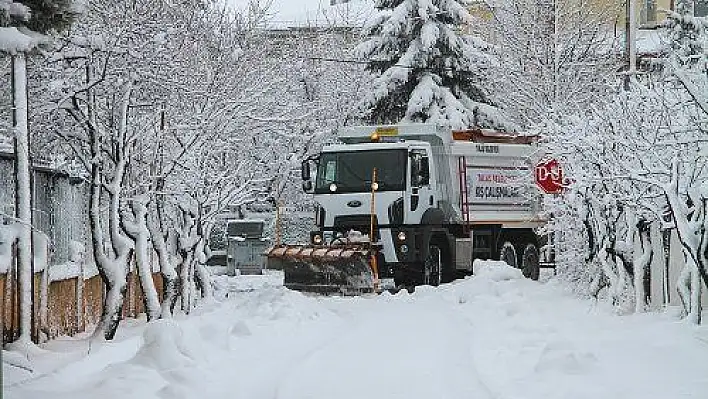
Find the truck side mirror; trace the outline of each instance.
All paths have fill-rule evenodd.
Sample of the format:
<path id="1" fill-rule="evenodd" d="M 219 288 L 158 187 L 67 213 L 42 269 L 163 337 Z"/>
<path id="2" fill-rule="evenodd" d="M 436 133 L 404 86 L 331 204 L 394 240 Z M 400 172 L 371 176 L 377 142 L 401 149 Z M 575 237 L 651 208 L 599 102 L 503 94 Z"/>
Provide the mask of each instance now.
<path id="1" fill-rule="evenodd" d="M 313 185 L 311 180 L 304 180 L 302 184 L 302 187 L 305 192 L 308 193 L 312 190 L 313 186 Z"/>
<path id="2" fill-rule="evenodd" d="M 310 167 L 309 160 L 306 160 L 302 162 L 301 167 L 301 177 L 303 181 L 309 181 L 310 179 Z"/>

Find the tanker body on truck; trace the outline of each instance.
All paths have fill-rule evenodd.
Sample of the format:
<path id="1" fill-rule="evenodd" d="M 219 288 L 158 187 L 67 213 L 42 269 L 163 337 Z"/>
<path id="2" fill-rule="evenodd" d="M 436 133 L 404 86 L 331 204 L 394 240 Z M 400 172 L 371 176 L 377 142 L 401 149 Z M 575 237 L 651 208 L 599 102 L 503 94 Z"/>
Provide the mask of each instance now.
<path id="1" fill-rule="evenodd" d="M 539 157 L 535 136 L 517 135 L 479 130 L 454 131 L 428 124 L 344 127 L 337 133 L 341 144 L 325 146 L 320 153 L 304 162 L 302 169 L 303 187 L 317 201 L 316 228 L 310 235 L 310 244 L 300 246 L 279 246 L 268 251 L 269 267 L 284 268 L 285 284 L 293 289 L 335 292 L 350 288 L 364 290 L 371 284 L 370 271 L 374 269 L 382 281 L 394 281 L 396 286 L 437 285 L 472 272 L 473 259 L 500 259 L 522 270 L 527 277 L 537 279 L 539 275 L 539 239 L 535 232 L 544 222 L 539 213 L 540 193 L 534 185 L 532 161 Z"/>

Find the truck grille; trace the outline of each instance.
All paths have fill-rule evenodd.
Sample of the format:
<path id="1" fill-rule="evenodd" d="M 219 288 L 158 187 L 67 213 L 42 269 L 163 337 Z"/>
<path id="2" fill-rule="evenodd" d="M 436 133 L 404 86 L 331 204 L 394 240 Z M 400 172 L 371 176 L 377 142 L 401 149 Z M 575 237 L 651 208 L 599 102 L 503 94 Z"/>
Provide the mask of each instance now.
<path id="1" fill-rule="evenodd" d="M 336 216 L 334 219 L 334 225 L 333 229 L 335 232 L 346 233 L 350 230 L 356 230 L 367 236 L 370 232 L 371 215 L 347 215 L 345 216 Z M 378 221 L 374 215 L 374 230 L 375 240 L 379 240 L 380 236 L 378 226 Z"/>

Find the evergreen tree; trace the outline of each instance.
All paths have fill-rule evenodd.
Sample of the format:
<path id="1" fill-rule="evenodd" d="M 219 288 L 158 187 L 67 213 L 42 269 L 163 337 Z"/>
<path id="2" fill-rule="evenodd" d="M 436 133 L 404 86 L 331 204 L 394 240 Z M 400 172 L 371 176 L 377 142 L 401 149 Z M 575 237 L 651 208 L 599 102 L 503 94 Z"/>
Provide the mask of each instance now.
<path id="1" fill-rule="evenodd" d="M 679 0 L 676 5 L 676 11 L 670 11 L 664 24 L 664 28 L 669 40 L 670 48 L 665 64 L 669 80 L 673 77 L 680 83 L 704 115 L 708 115 L 708 18 L 693 16 L 693 4 L 687 0 Z"/>
<path id="2" fill-rule="evenodd" d="M 359 107 L 365 120 L 372 123 L 424 122 L 457 128 L 477 127 L 516 130 L 514 124 L 508 121 L 490 100 L 490 93 L 485 75 L 491 65 L 489 57 L 482 52 L 487 45 L 481 40 L 460 34 L 460 28 L 471 19 L 463 0 L 377 0 L 376 7 L 380 12 L 379 18 L 366 30 L 368 38 L 357 46 L 357 54 L 368 61 L 367 69 L 377 75 L 373 83 L 372 90 L 361 100 Z"/>
<path id="3" fill-rule="evenodd" d="M 32 30 L 42 33 L 58 32 L 67 29 L 76 18 L 80 11 L 80 5 L 74 0 L 22 0 L 23 3 L 32 10 L 31 17 L 27 23 L 27 27 Z"/>
<path id="4" fill-rule="evenodd" d="M 74 0 L 22 0 L 18 1 L 6 0 L 0 0 L 0 26 L 23 26 L 35 32 L 44 34 L 62 31 L 68 28 L 71 24 L 81 12 L 81 3 Z"/>
<path id="5" fill-rule="evenodd" d="M 696 68 L 705 70 L 708 57 L 708 20 L 704 17 L 694 17 L 691 2 L 684 0 L 679 0 L 676 5 L 676 11 L 668 13 L 664 26 L 667 32 L 671 48 L 670 57 L 682 67 Z"/>

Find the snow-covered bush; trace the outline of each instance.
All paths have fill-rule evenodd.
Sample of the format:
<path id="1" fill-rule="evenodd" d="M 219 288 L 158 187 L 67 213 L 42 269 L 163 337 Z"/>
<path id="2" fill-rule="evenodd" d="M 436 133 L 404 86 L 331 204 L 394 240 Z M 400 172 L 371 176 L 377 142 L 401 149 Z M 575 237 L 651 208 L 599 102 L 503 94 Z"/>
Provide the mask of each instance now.
<path id="1" fill-rule="evenodd" d="M 574 123 L 554 126 L 556 136 L 551 138 L 551 145 L 564 160 L 576 182 L 571 190 L 575 193 L 559 209 L 577 213 L 586 224 L 585 233 L 570 238 L 587 249 L 585 258 L 598 272 L 591 289 L 595 294 L 606 285 L 613 302 L 625 309 L 632 308 L 621 304 L 630 294 L 636 310 L 643 309 L 646 294 L 643 288 L 644 272 L 652 251 L 657 255 L 661 250 L 660 236 L 653 231 L 659 230 L 666 207 L 670 209 L 673 217 L 671 224 L 677 231 L 686 257 L 686 270 L 680 275 L 679 290 L 687 315 L 692 322 L 700 323 L 700 307 L 701 277 L 706 283 L 705 264 L 706 232 L 705 225 L 708 148 L 705 139 L 707 113 L 702 109 L 701 100 L 682 81 L 685 69 L 673 70 L 669 68 L 664 80 L 650 88 L 634 83 L 631 91 L 618 93 L 609 102 L 594 109 L 587 118 L 578 119 Z M 671 55 L 666 63 L 676 62 Z M 574 266 L 584 267 L 582 263 Z"/>

